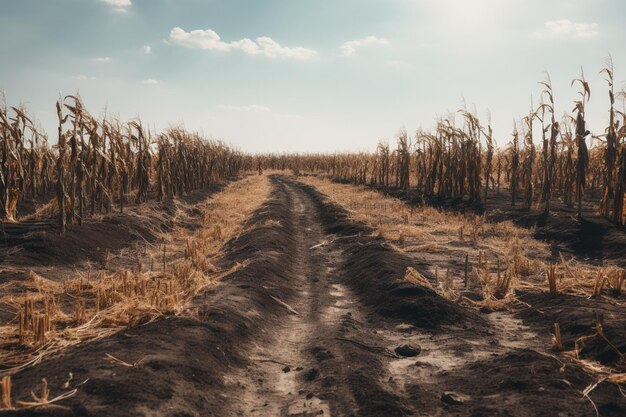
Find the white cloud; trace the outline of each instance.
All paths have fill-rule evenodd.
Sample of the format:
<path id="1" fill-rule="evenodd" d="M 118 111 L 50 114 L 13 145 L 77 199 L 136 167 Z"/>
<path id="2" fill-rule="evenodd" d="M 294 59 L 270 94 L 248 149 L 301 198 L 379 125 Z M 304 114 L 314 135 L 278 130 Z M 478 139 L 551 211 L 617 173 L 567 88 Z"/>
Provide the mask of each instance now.
<path id="1" fill-rule="evenodd" d="M 80 74 L 76 76 L 76 79 L 81 80 L 95 80 L 98 79 L 94 76 L 89 76 L 82 74 Z"/>
<path id="2" fill-rule="evenodd" d="M 556 36 L 580 38 L 591 38 L 599 35 L 598 27 L 598 23 L 578 23 L 565 19 L 561 20 L 554 20 L 545 22 L 545 32 L 538 32 L 535 34 L 540 36 L 546 34 Z"/>
<path id="3" fill-rule="evenodd" d="M 112 61 L 112 58 L 110 57 L 96 57 L 98 58 L 93 58 L 92 61 L 98 63 L 108 63 Z"/>
<path id="4" fill-rule="evenodd" d="M 100 0 L 103 2 L 107 4 L 113 8 L 113 11 L 121 13 L 126 13 L 128 10 L 132 5 L 132 1 L 130 0 Z"/>
<path id="5" fill-rule="evenodd" d="M 231 105 L 222 105 L 224 104 L 215 106 L 219 109 L 230 111 L 246 112 L 261 113 L 271 113 L 271 109 L 265 106 L 261 105 L 255 105 L 257 104 L 239 106 Z"/>
<path id="6" fill-rule="evenodd" d="M 147 45 L 144 45 L 142 49 L 144 54 L 151 54 L 152 50 L 151 46 Z"/>
<path id="7" fill-rule="evenodd" d="M 367 36 L 367 37 L 359 39 L 348 41 L 343 43 L 340 48 L 345 56 L 349 56 L 353 55 L 356 51 L 358 49 L 368 45 L 386 45 L 390 42 L 387 39 L 374 36 Z"/>
<path id="8" fill-rule="evenodd" d="M 308 48 L 300 47 L 284 47 L 269 37 L 259 37 L 254 40 L 246 38 L 236 41 L 224 42 L 216 32 L 210 29 L 204 30 L 195 30 L 188 32 L 178 27 L 174 27 L 170 33 L 170 41 L 186 47 L 195 49 L 214 50 L 226 52 L 234 50 L 240 50 L 249 55 L 262 55 L 271 58 L 289 58 L 299 60 L 305 60 L 313 58 L 317 55 L 316 51 Z"/>
<path id="9" fill-rule="evenodd" d="M 157 85 L 159 84 L 158 80 L 149 78 L 151 79 L 145 79 L 141 81 L 142 84 L 147 85 Z"/>

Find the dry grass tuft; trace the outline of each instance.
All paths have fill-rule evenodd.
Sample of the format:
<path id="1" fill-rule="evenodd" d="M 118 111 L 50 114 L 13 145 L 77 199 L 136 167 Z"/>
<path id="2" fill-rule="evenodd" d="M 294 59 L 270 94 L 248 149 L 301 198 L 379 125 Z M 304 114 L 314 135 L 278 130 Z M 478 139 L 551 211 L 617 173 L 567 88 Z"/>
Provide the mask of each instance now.
<path id="1" fill-rule="evenodd" d="M 432 286 L 428 279 L 418 271 L 412 267 L 408 267 L 405 274 L 404 279 L 416 285 L 427 287 L 432 289 Z"/>

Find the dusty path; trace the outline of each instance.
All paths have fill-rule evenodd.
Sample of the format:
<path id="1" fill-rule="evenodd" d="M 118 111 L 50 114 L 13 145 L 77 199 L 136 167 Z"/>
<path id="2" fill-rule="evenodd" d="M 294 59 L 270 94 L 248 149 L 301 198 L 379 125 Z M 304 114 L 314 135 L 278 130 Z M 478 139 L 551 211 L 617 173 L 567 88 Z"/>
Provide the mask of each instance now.
<path id="1" fill-rule="evenodd" d="M 292 236 L 294 243 L 290 256 L 292 284 L 294 291 L 286 304 L 282 299 L 274 300 L 279 308 L 285 310 L 284 319 L 278 322 L 276 328 L 266 329 L 270 336 L 261 343 L 255 343 L 250 352 L 250 365 L 240 374 L 231 377 L 233 383 L 246 386 L 233 399 L 235 415 L 298 416 L 331 415 L 331 407 L 336 414 L 342 415 L 359 408 L 353 389 L 362 390 L 368 381 L 359 381 L 359 363 L 367 363 L 373 373 L 381 366 L 378 359 L 357 344 L 361 338 L 367 340 L 368 346 L 377 338 L 373 335 L 364 336 L 361 329 L 367 315 L 363 307 L 347 287 L 341 283 L 338 270 L 343 261 L 341 251 L 329 241 L 333 238 L 324 232 L 320 216 L 313 200 L 299 188 L 289 181 L 276 180 L 289 197 L 289 215 L 293 216 L 294 232 Z M 375 380 L 370 382 L 368 395 L 388 396 Z M 393 401 L 386 406 L 389 410 L 393 408 Z"/>

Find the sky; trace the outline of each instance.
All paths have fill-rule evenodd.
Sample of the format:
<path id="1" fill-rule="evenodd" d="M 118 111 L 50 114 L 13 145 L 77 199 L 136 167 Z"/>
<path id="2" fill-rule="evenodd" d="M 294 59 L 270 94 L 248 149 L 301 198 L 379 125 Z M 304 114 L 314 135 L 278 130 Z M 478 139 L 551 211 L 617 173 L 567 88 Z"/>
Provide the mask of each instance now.
<path id="1" fill-rule="evenodd" d="M 465 105 L 486 122 L 490 116 L 496 140 L 503 146 L 510 140 L 514 122 L 528 113 L 532 97 L 536 107 L 547 71 L 554 86 L 557 115 L 572 111 L 577 89 L 569 85 L 583 68 L 592 90 L 587 116 L 592 134 L 602 134 L 608 119 L 608 93 L 601 70 L 609 53 L 614 61 L 617 90 L 623 87 L 626 76 L 626 2 L 619 0 L 149 0 L 0 0 L 0 86 L 9 105 L 24 104 L 53 140 L 56 125 L 55 102 L 60 95 L 79 93 L 92 115 L 115 114 L 124 120 L 137 117 L 154 130 L 180 125 L 250 152 L 313 152 L 364 151 L 374 149 L 379 140 L 393 140 L 403 127 L 412 135 L 418 129 L 432 129 L 438 117 L 452 114 Z"/>

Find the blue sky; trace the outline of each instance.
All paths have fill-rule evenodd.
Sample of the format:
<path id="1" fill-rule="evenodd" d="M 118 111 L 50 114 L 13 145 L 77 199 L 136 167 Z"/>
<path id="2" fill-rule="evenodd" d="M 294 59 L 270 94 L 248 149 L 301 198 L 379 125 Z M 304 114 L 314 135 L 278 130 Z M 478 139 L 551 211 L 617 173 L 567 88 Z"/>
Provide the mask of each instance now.
<path id="1" fill-rule="evenodd" d="M 436 116 L 457 110 L 466 102 L 484 121 L 489 110 L 497 140 L 502 145 L 509 140 L 514 120 L 527 113 L 532 93 L 537 101 L 546 69 L 554 84 L 558 112 L 571 111 L 576 94 L 569 81 L 579 75 L 581 64 L 593 91 L 587 115 L 594 133 L 602 133 L 607 119 L 606 84 L 598 73 L 610 52 L 614 60 L 618 89 L 626 77 L 626 25 L 626 3 L 619 0 L 244 0 L 0 0 L 0 85 L 10 105 L 24 103 L 48 132 L 53 132 L 55 121 L 54 103 L 60 94 L 80 93 L 92 115 L 103 114 L 105 109 L 126 119 L 138 116 L 157 130 L 177 123 L 250 151 L 332 151 L 373 149 L 379 139 L 392 139 L 403 126 L 410 132 L 434 126 Z"/>

